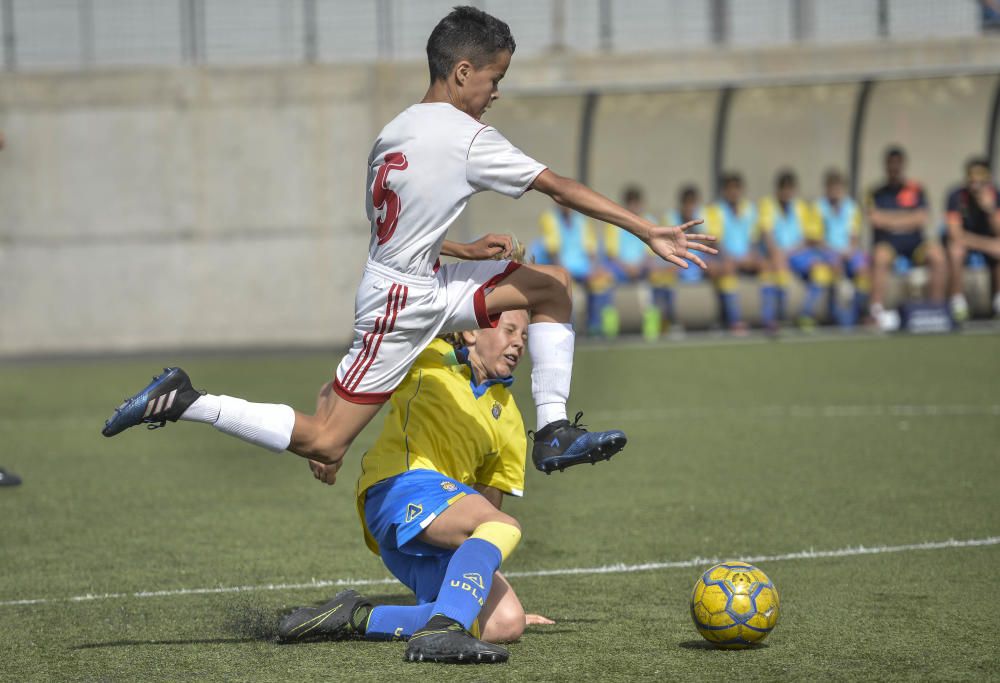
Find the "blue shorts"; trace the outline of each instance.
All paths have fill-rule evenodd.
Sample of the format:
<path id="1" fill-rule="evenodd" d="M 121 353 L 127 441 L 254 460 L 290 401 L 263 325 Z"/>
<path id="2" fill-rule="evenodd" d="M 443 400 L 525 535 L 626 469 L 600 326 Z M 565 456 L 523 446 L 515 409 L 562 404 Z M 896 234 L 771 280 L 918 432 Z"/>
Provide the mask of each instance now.
<path id="1" fill-rule="evenodd" d="M 791 253 L 788 257 L 789 268 L 801 278 L 807 280 L 810 276 L 810 272 L 813 267 L 818 264 L 834 265 L 838 259 L 838 255 L 831 250 L 815 247 L 809 247 Z"/>
<path id="2" fill-rule="evenodd" d="M 378 483 L 367 490 L 365 496 L 365 520 L 367 528 L 378 544 L 383 563 L 396 578 L 413 591 L 419 604 L 435 601 L 454 550 L 430 545 L 416 538 L 437 516 L 452 504 L 466 495 L 479 495 L 474 489 L 434 471 L 417 469 L 409 471 Z"/>

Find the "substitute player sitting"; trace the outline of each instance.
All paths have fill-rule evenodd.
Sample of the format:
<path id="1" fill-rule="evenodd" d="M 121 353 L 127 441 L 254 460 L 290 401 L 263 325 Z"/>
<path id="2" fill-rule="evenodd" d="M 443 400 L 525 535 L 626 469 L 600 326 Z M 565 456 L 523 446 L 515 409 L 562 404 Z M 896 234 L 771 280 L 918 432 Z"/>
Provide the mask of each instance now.
<path id="1" fill-rule="evenodd" d="M 417 606 L 375 605 L 353 591 L 344 591 L 320 608 L 299 608 L 280 622 L 280 638 L 291 641 L 359 636 L 372 640 L 409 639 L 405 657 L 411 661 L 464 662 L 503 662 L 508 658 L 507 650 L 493 643 L 517 640 L 525 628 L 526 615 L 511 586 L 497 570 L 519 543 L 521 533 L 518 521 L 500 510 L 503 495 L 523 495 L 527 443 L 522 419 L 509 388 L 527 340 L 528 317 L 522 310 L 502 313 L 497 328 L 462 333 L 456 347 L 441 339 L 433 341 L 420 355 L 393 396 L 381 433 L 372 448 L 363 457 L 356 499 L 366 545 L 381 558 L 390 572 L 415 593 Z M 333 484 L 339 465 L 313 464 L 315 475 Z"/>
<path id="2" fill-rule="evenodd" d="M 946 231 L 943 242 L 947 250 L 950 266 L 949 290 L 952 315 L 957 321 L 966 321 L 969 316 L 969 307 L 963 291 L 964 273 L 967 259 L 972 254 L 980 254 L 989 268 L 994 291 L 992 304 L 994 316 L 1000 316 L 1000 207 L 997 202 L 1000 192 L 995 185 L 988 160 L 976 157 L 966 163 L 966 184 L 950 192 L 946 202 Z"/>
<path id="3" fill-rule="evenodd" d="M 706 230 L 717 237 L 721 246 L 721 258 L 713 260 L 709 273 L 716 285 L 725 324 L 734 335 L 743 336 L 748 332 L 741 313 L 738 276 L 742 274 L 760 274 L 764 268 L 763 260 L 754 246 L 757 240 L 757 207 L 744 197 L 745 182 L 739 172 L 727 172 L 720 179 L 720 197 L 705 210 Z"/>
<path id="4" fill-rule="evenodd" d="M 837 298 L 831 291 L 831 307 L 834 311 L 834 317 L 844 325 L 852 325 L 867 312 L 867 297 L 870 290 L 870 277 L 867 256 L 860 244 L 861 211 L 856 201 L 848 194 L 846 181 L 842 173 L 834 168 L 824 174 L 824 193 L 814 204 L 814 220 L 818 221 L 824 245 L 838 255 L 834 265 L 835 274 L 845 285 L 849 296 L 838 297 L 851 300 L 837 303 Z"/>
<path id="5" fill-rule="evenodd" d="M 772 331 L 776 330 L 784 317 L 788 283 L 792 271 L 806 283 L 807 290 L 799 320 L 801 326 L 809 330 L 815 326 L 815 307 L 823 290 L 834 282 L 833 272 L 837 261 L 837 255 L 823 244 L 822 225 L 816 219 L 809 205 L 797 195 L 798 186 L 796 174 L 789 170 L 783 170 L 776 175 L 774 195 L 760 199 L 759 218 L 762 249 L 768 264 L 762 296 L 762 316 L 765 326 Z"/>
<path id="6" fill-rule="evenodd" d="M 353 345 L 337 369 L 333 389 L 337 397 L 326 412 L 309 415 L 283 405 L 252 403 L 234 397 L 198 394 L 181 368 L 169 369 L 117 409 L 102 432 L 109 437 L 140 423 L 161 424 L 179 419 L 210 423 L 223 432 L 277 452 L 287 449 L 301 456 L 327 464 L 341 461 L 356 436 L 391 396 L 423 349 L 440 333 L 492 326 L 504 310 L 528 309 L 531 313 L 532 390 L 537 412 L 537 434 L 532 453 L 536 467 L 547 472 L 581 463 L 607 459 L 624 447 L 627 437 L 619 430 L 591 433 L 566 418 L 574 349 L 569 276 L 563 268 L 489 260 L 439 265 L 439 254 L 475 259 L 509 253 L 510 239 L 459 245 L 446 240 L 448 229 L 475 193 L 490 190 L 515 198 L 532 188 L 551 196 L 557 203 L 639 235 L 660 257 L 686 268 L 685 258 L 705 267 L 695 252 L 715 251 L 693 240 L 712 238 L 684 234 L 694 223 L 678 227 L 659 227 L 573 180 L 559 176 L 512 145 L 496 129 L 480 121 L 499 94 L 499 83 L 508 69 L 516 45 L 507 24 L 473 7 L 459 7 L 438 23 L 426 44 L 431 82 L 423 101 L 406 109 L 382 129 L 369 156 L 366 211 L 371 223 L 371 240 L 365 268 L 357 293 Z"/>

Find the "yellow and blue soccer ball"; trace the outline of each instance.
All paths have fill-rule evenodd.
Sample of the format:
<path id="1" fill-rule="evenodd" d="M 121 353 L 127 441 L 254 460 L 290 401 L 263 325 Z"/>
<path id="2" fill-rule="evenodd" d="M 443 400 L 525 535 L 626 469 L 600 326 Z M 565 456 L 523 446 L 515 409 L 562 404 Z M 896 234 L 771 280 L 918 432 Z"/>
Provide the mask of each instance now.
<path id="1" fill-rule="evenodd" d="M 779 597 L 776 587 L 761 570 L 745 562 L 731 561 L 716 565 L 706 571 L 695 584 L 691 600 L 691 614 L 696 628 L 703 637 L 717 647 L 729 649 L 743 649 L 761 641 L 775 628 L 779 615 Z"/>

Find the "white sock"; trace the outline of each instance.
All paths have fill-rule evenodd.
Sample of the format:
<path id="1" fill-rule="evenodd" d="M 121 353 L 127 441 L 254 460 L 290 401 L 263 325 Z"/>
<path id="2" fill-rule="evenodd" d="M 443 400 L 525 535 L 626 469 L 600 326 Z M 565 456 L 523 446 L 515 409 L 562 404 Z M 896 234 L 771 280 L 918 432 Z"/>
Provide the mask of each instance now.
<path id="1" fill-rule="evenodd" d="M 993 307 L 994 313 L 1000 315 L 1000 292 L 996 292 L 998 293 L 994 296 L 993 303 Z"/>
<path id="2" fill-rule="evenodd" d="M 287 405 L 275 404 L 252 403 L 238 398 L 223 395 L 218 397 L 220 404 L 220 413 L 214 424 L 215 428 L 222 432 L 277 453 L 284 451 L 290 443 L 295 420 L 295 411 Z"/>
<path id="3" fill-rule="evenodd" d="M 192 421 L 213 424 L 218 420 L 221 410 L 221 400 L 219 396 L 207 394 L 195 400 L 185 411 L 180 417 L 179 420 Z"/>
<path id="4" fill-rule="evenodd" d="M 570 390 L 575 340 L 575 336 L 571 323 L 531 323 L 528 328 L 529 341 L 528 346 L 533 365 L 532 378 L 532 392 L 537 411 L 536 428 L 540 429 L 554 421 L 567 419 L 566 406 Z"/>

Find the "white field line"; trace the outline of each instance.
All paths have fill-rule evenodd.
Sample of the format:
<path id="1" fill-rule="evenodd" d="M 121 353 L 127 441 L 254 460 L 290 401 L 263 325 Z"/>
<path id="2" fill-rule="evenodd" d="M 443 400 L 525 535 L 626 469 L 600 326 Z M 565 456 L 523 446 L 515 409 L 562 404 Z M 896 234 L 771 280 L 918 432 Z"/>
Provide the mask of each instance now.
<path id="1" fill-rule="evenodd" d="M 855 404 L 839 405 L 794 405 L 722 406 L 710 409 L 686 406 L 612 411 L 592 411 L 586 414 L 589 419 L 626 421 L 631 420 L 640 421 L 703 418 L 710 416 L 729 416 L 768 419 L 811 419 L 872 418 L 956 417 L 975 416 L 1000 417 L 1000 404 L 971 405 L 955 404 Z"/>
<path id="2" fill-rule="evenodd" d="M 850 557 L 906 552 L 965 548 L 1000 545 L 1000 535 L 976 539 L 935 541 L 903 545 L 853 546 L 830 550 L 804 550 L 780 554 L 731 557 L 697 557 L 686 560 L 644 563 L 628 565 L 621 563 L 596 567 L 584 567 L 510 572 L 505 575 L 514 578 L 616 574 L 711 566 L 722 561 L 736 559 L 753 563 L 758 563 Z M 38 605 L 57 603 L 74 603 L 129 598 L 145 598 L 216 594 L 224 594 L 317 588 L 373 586 L 398 584 L 398 580 L 391 578 L 353 579 L 318 580 L 302 583 L 270 584 L 95 594 L 90 594 L 68 597 L 42 598 L 0 601 L 0 607 Z"/>
<path id="3" fill-rule="evenodd" d="M 793 405 L 721 406 L 708 409 L 685 406 L 613 411 L 591 411 L 587 413 L 587 418 L 605 420 L 646 420 L 703 418 L 710 414 L 717 417 L 726 415 L 766 419 L 864 418 L 951 417 L 1000 417 L 1000 404 L 832 404 L 828 405 Z M 103 423 L 101 419 L 78 417 L 27 417 L 23 418 L 0 418 L 0 429 L 92 429 L 96 431 Z"/>

